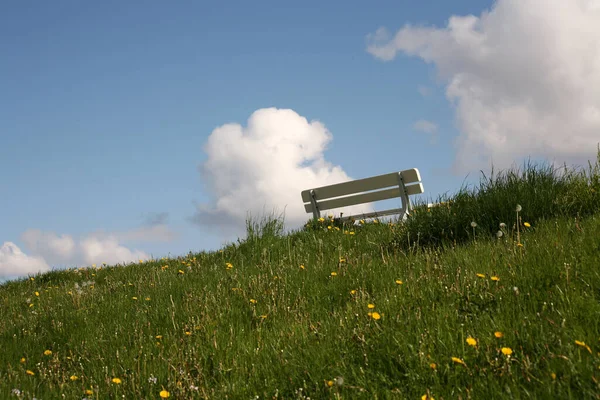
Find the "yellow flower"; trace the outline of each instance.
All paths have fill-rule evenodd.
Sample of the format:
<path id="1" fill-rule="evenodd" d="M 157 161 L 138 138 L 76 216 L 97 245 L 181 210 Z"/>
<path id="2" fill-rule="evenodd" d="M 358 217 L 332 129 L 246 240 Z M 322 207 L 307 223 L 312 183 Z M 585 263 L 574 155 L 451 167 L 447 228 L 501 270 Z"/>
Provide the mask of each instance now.
<path id="1" fill-rule="evenodd" d="M 504 355 L 508 356 L 512 355 L 513 352 L 511 348 L 507 347 L 503 347 L 502 346 L 501 351 Z"/>
<path id="2" fill-rule="evenodd" d="M 178 270 L 178 274 L 184 274 L 184 271 L 182 270 Z"/>
<path id="3" fill-rule="evenodd" d="M 553 371 L 551 374 L 551 377 L 554 381 L 556 379 L 556 375 Z"/>
<path id="4" fill-rule="evenodd" d="M 79 379 L 78 378 L 76 375 L 72 375 L 70 378 L 71 381 L 75 381 Z"/>
<path id="5" fill-rule="evenodd" d="M 43 354 L 47 356 L 52 355 L 52 351 L 50 350 L 45 350 L 44 352 L 45 353 Z"/>
<path id="6" fill-rule="evenodd" d="M 26 360 L 24 357 L 20 359 L 20 363 L 25 363 L 26 361 Z"/>
<path id="7" fill-rule="evenodd" d="M 328 380 L 326 383 L 328 387 L 332 387 L 334 384 L 333 380 Z"/>
<path id="8" fill-rule="evenodd" d="M 233 268 L 233 265 L 230 263 L 226 263 L 226 269 L 228 269 L 228 270 Z"/>
<path id="9" fill-rule="evenodd" d="M 575 344 L 586 349 L 591 355 L 592 353 L 591 348 L 582 341 L 575 340 Z"/>
<path id="10" fill-rule="evenodd" d="M 470 336 L 468 337 L 467 337 L 466 341 L 468 345 L 472 346 L 476 346 L 477 344 L 477 340 Z"/>
<path id="11" fill-rule="evenodd" d="M 161 398 L 166 398 L 170 397 L 170 393 L 168 391 L 164 390 L 162 390 L 159 394 Z"/>
<path id="12" fill-rule="evenodd" d="M 304 271 L 305 267 L 304 265 L 300 265 L 300 269 L 303 269 Z"/>
<path id="13" fill-rule="evenodd" d="M 349 234 L 351 235 L 355 235 L 355 232 L 354 231 L 350 231 Z"/>
<path id="14" fill-rule="evenodd" d="M 319 222 L 323 222 L 326 220 L 322 217 L 318 219 Z"/>
<path id="15" fill-rule="evenodd" d="M 134 300 L 138 300 L 138 298 L 134 296 L 134 297 L 131 298 Z"/>
<path id="16" fill-rule="evenodd" d="M 86 389 L 85 392 L 86 395 L 92 395 L 93 393 L 94 392 L 90 389 Z"/>
<path id="17" fill-rule="evenodd" d="M 494 332 L 494 336 L 497 338 L 501 338 L 505 335 L 501 332 L 499 331 L 495 331 L 497 332 Z"/>
<path id="18" fill-rule="evenodd" d="M 529 228 L 530 227 L 532 226 L 527 222 L 524 222 L 524 226 Z"/>
<path id="19" fill-rule="evenodd" d="M 332 226 L 328 226 L 327 229 L 330 230 L 332 229 Z"/>
<path id="20" fill-rule="evenodd" d="M 331 272 L 331 276 L 337 276 L 337 272 Z"/>
<path id="21" fill-rule="evenodd" d="M 424 394 L 423 396 L 422 394 L 421 400 L 436 400 L 433 397 L 426 394 Z"/>
<path id="22" fill-rule="evenodd" d="M 370 309 L 376 308 L 375 307 L 375 305 L 373 304 L 369 304 L 366 306 Z"/>
<path id="23" fill-rule="evenodd" d="M 398 285 L 402 285 L 403 283 L 403 281 L 399 279 L 398 279 L 394 282 Z"/>
<path id="24" fill-rule="evenodd" d="M 120 384 L 122 383 L 121 379 L 117 378 L 119 377 L 114 377 L 112 380 L 112 382 L 116 384 Z"/>
<path id="25" fill-rule="evenodd" d="M 493 281 L 499 281 L 500 279 L 500 278 L 496 276 L 492 276 L 490 279 Z"/>
<path id="26" fill-rule="evenodd" d="M 347 261 L 346 260 L 344 257 L 340 257 L 339 259 L 339 263 L 343 263 Z"/>
<path id="27" fill-rule="evenodd" d="M 257 303 L 257 300 L 253 299 L 250 299 L 250 303 L 255 304 Z"/>
<path id="28" fill-rule="evenodd" d="M 189 331 L 185 331 L 185 335 L 190 336 L 191 334 L 191 332 Z"/>
<path id="29" fill-rule="evenodd" d="M 38 291 L 36 291 L 35 294 L 36 297 L 40 297 L 38 296 L 40 295 Z"/>
<path id="30" fill-rule="evenodd" d="M 156 335 L 155 338 L 158 339 L 162 339 L 163 336 L 161 335 Z"/>
<path id="31" fill-rule="evenodd" d="M 35 374 L 34 372 L 30 370 L 26 370 L 26 374 L 31 375 L 29 376 L 34 376 Z"/>
<path id="32" fill-rule="evenodd" d="M 461 359 L 456 357 L 451 357 L 451 360 L 455 363 L 460 364 L 464 366 L 466 366 L 465 362 Z"/>
<path id="33" fill-rule="evenodd" d="M 485 274 L 477 273 L 476 276 L 480 278 L 484 278 L 486 277 Z"/>
<path id="34" fill-rule="evenodd" d="M 350 293 L 351 295 L 355 295 L 356 294 L 356 290 L 351 290 Z"/>
<path id="35" fill-rule="evenodd" d="M 151 300 L 150 297 L 146 297 L 145 300 L 146 301 L 150 301 Z"/>
<path id="36" fill-rule="evenodd" d="M 381 315 L 377 312 L 373 312 L 371 316 L 372 316 L 373 319 L 377 320 L 381 319 Z"/>
<path id="37" fill-rule="evenodd" d="M 363 219 L 362 219 L 358 222 L 361 224 L 365 224 L 365 220 Z"/>
<path id="38" fill-rule="evenodd" d="M 435 370 L 437 369 L 437 365 L 434 363 L 430 363 L 429 365 L 431 369 Z"/>

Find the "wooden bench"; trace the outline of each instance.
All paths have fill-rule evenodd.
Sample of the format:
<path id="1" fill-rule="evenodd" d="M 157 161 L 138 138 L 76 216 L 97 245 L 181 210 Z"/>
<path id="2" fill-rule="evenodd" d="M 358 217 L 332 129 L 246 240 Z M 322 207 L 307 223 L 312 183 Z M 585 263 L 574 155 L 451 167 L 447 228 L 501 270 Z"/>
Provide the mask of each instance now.
<path id="1" fill-rule="evenodd" d="M 322 211 L 348 206 L 367 203 L 400 197 L 402 201 L 402 208 L 393 209 L 344 217 L 339 219 L 344 220 L 360 218 L 364 219 L 397 214 L 403 220 L 410 211 L 411 205 L 409 196 L 425 192 L 423 187 L 418 169 L 414 168 L 407 170 L 381 175 L 302 191 L 301 195 L 307 213 L 312 212 L 314 219 L 320 218 Z"/>

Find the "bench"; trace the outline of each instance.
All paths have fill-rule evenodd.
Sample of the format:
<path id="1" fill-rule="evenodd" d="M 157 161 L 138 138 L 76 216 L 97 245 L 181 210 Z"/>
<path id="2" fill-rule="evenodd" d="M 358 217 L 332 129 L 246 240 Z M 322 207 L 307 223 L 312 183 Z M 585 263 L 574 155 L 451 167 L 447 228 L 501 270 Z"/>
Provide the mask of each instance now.
<path id="1" fill-rule="evenodd" d="M 359 217 L 363 219 L 398 214 L 403 221 L 411 210 L 411 205 L 409 196 L 419 194 L 424 192 L 419 171 L 415 168 L 381 175 L 302 191 L 301 194 L 305 209 L 307 213 L 313 213 L 314 220 L 320 218 L 322 211 L 348 206 L 367 203 L 400 197 L 403 203 L 401 208 L 356 215 L 339 218 L 343 221 Z"/>

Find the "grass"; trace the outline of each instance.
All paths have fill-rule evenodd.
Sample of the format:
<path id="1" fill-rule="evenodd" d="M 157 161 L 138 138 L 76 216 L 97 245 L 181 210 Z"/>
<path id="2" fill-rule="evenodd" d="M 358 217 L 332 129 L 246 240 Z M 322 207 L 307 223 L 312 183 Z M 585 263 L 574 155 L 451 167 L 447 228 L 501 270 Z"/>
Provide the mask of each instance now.
<path id="1" fill-rule="evenodd" d="M 586 171 L 559 173 L 550 168 L 528 166 L 527 177 L 515 170 L 482 180 L 481 186 L 440 200 L 449 203 L 429 210 L 421 204 L 404 224 L 373 222 L 348 226 L 332 220 L 310 221 L 304 229 L 285 234 L 281 218 L 268 217 L 247 223 L 248 237 L 214 252 L 191 253 L 187 256 L 119 266 L 96 266 L 48 273 L 0 285 L 0 398 L 77 399 L 138 398 L 142 399 L 169 398 L 280 398 L 284 399 L 351 398 L 369 399 L 406 398 L 600 398 L 600 239 L 599 164 Z"/>

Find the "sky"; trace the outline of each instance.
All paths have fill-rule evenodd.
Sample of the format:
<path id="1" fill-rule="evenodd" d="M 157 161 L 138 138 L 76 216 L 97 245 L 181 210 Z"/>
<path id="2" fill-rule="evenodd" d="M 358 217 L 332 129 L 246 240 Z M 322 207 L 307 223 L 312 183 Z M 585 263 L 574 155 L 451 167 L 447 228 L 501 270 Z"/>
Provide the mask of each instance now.
<path id="1" fill-rule="evenodd" d="M 301 190 L 418 167 L 425 187 L 422 202 L 456 192 L 463 184 L 476 184 L 482 172 L 520 166 L 527 159 L 582 166 L 595 159 L 600 136 L 600 0 L 498 0 L 331 2 L 232 1 L 210 2 L 115 1 L 87 2 L 57 0 L 50 2 L 4 2 L 0 17 L 0 281 L 54 269 L 133 262 L 215 249 L 244 237 L 247 217 L 284 213 L 286 229 L 297 229 L 312 216 L 304 211 Z M 384 202 L 345 211 L 388 208 Z"/>

